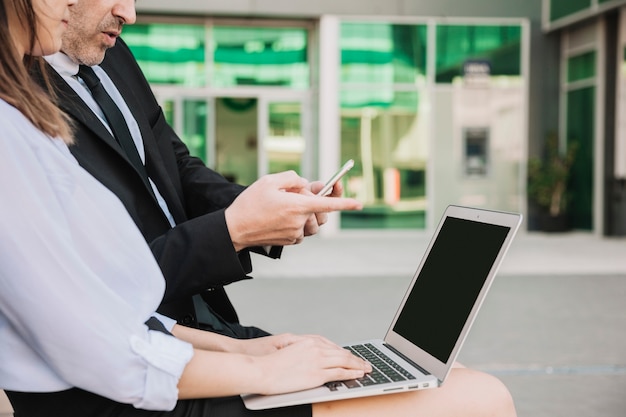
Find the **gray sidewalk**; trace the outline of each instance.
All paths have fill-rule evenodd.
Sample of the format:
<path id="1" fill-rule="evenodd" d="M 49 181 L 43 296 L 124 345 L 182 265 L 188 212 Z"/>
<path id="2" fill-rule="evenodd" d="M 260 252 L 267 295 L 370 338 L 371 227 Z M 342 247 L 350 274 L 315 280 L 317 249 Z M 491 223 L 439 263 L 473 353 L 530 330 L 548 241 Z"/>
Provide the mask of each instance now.
<path id="1" fill-rule="evenodd" d="M 495 374 L 507 384 L 514 396 L 520 417 L 593 416 L 626 417 L 626 239 L 602 238 L 583 233 L 547 234 L 521 232 L 516 238 L 463 349 L 460 359 L 463 364 Z M 339 343 L 383 335 L 426 247 L 431 234 L 424 232 L 346 232 L 334 237 L 314 237 L 297 246 L 285 248 L 280 262 L 255 256 L 255 280 L 230 285 L 229 291 L 244 323 L 257 325 L 273 332 L 319 333 Z"/>
<path id="2" fill-rule="evenodd" d="M 260 257 L 254 259 L 254 278 L 289 278 L 405 276 L 412 275 L 432 236 L 430 232 L 420 231 L 344 231 L 335 236 L 315 236 L 307 238 L 301 245 L 285 247 L 281 261 Z M 626 238 L 606 238 L 580 232 L 550 234 L 520 231 L 515 238 L 500 270 L 501 275 L 537 275 L 626 274 Z"/>

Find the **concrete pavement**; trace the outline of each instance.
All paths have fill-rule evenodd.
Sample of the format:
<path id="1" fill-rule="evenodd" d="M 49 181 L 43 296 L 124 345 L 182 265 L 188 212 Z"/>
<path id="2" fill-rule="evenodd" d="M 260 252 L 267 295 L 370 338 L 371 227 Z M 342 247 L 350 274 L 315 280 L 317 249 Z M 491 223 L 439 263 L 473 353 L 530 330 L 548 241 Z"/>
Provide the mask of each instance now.
<path id="1" fill-rule="evenodd" d="M 254 278 L 292 278 L 401 276 L 412 275 L 428 244 L 432 234 L 426 231 L 344 231 L 335 236 L 312 236 L 299 245 L 285 247 L 280 262 L 260 256 L 254 260 Z M 520 230 L 507 253 L 500 270 L 501 275 L 535 275 L 626 274 L 626 238 L 606 238 L 580 232 L 550 234 L 530 232 Z"/>
<path id="2" fill-rule="evenodd" d="M 460 362 L 496 375 L 504 381 L 515 398 L 519 417 L 581 417 L 585 416 L 626 417 L 626 249 L 626 238 L 602 238 L 583 233 L 549 234 L 520 232 L 514 241 L 461 353 Z M 257 325 L 273 332 L 319 333 L 340 343 L 384 335 L 430 237 L 428 232 L 345 232 L 335 237 L 312 237 L 299 246 L 285 247 L 281 261 L 254 258 L 256 280 L 232 284 L 228 289 L 244 323 Z"/>

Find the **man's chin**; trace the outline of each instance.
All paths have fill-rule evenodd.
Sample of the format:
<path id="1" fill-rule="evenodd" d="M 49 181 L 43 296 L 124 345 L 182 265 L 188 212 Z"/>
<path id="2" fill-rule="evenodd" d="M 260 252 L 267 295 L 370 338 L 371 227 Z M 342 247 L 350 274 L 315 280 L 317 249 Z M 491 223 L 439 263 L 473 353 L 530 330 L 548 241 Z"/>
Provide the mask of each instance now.
<path id="1" fill-rule="evenodd" d="M 77 55 L 75 61 L 76 61 L 83 65 L 90 66 L 100 65 L 104 59 L 107 48 L 97 53 L 94 53 L 82 55 Z"/>
<path id="2" fill-rule="evenodd" d="M 74 63 L 81 65 L 91 66 L 98 65 L 104 60 L 105 54 L 108 49 L 109 48 L 102 45 L 99 47 L 89 48 L 81 47 L 77 48 L 66 44 L 66 46 L 61 48 L 61 52 L 68 56 Z"/>

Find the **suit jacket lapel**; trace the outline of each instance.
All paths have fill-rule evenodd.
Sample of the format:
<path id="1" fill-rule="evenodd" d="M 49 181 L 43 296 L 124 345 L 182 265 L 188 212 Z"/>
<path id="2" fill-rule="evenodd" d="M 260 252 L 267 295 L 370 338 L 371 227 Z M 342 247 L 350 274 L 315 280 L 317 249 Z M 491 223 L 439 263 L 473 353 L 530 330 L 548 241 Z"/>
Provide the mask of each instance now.
<path id="1" fill-rule="evenodd" d="M 93 112 L 77 93 L 65 81 L 58 73 L 48 66 L 49 70 L 49 76 L 56 89 L 59 107 L 79 122 L 83 124 L 101 140 L 108 144 L 126 163 L 132 165 L 118 143 L 101 121 Z M 144 117 L 137 117 L 134 110 L 138 106 L 129 104 L 129 106 L 139 124 L 142 135 L 145 138 L 146 129 L 142 124 Z M 146 162 L 154 157 L 151 146 L 143 146 L 146 150 Z M 127 99 L 121 90 L 125 100 Z M 151 189 L 148 190 L 153 194 Z M 160 185 L 159 189 L 161 193 Z"/>
<path id="2" fill-rule="evenodd" d="M 81 123 L 101 140 L 111 147 L 123 160 L 123 161 L 131 166 L 136 173 L 136 169 L 130 161 L 118 142 L 91 109 L 74 90 L 65 81 L 53 68 L 46 64 L 46 68 L 51 81 L 55 87 L 55 91 L 58 97 L 58 104 L 61 109 L 74 118 L 77 122 Z M 35 77 L 42 83 L 41 74 L 35 72 Z M 153 195 L 153 190 L 146 185 L 147 190 Z M 80 137 L 76 140 L 80 141 Z"/>
<path id="3" fill-rule="evenodd" d="M 183 198 L 177 191 L 170 178 L 169 173 L 165 170 L 152 129 L 147 117 L 143 111 L 141 104 L 123 79 L 123 75 L 114 68 L 103 64 L 103 67 L 121 94 L 138 124 L 143 139 L 146 162 L 146 166 L 149 176 L 157 186 L 159 192 L 163 197 L 167 203 L 168 207 L 176 222 L 181 222 L 187 220 L 184 208 L 181 202 Z"/>
<path id="4" fill-rule="evenodd" d="M 120 74 L 107 68 L 107 72 L 122 95 L 138 124 L 142 135 L 146 158 L 146 164 L 150 178 L 154 181 L 161 194 L 166 201 L 171 212 L 177 222 L 186 220 L 185 210 L 181 203 L 181 199 L 172 183 L 167 172 L 163 172 L 161 158 L 149 123 L 141 108 L 140 104 L 125 83 Z M 55 87 L 59 106 L 77 121 L 85 126 L 101 140 L 108 144 L 127 164 L 132 165 L 116 140 L 84 101 L 65 81 L 56 71 L 46 64 L 50 80 Z M 41 74 L 36 70 L 33 76 L 43 85 Z M 151 188 L 149 193 L 153 195 Z"/>
<path id="5" fill-rule="evenodd" d="M 89 107 L 82 99 L 63 79 L 57 72 L 50 68 L 48 74 L 55 87 L 58 98 L 58 104 L 60 108 L 74 118 L 74 119 L 88 127 L 96 136 L 105 142 L 111 147 L 123 158 L 129 163 L 126 156 L 115 139 Z"/>

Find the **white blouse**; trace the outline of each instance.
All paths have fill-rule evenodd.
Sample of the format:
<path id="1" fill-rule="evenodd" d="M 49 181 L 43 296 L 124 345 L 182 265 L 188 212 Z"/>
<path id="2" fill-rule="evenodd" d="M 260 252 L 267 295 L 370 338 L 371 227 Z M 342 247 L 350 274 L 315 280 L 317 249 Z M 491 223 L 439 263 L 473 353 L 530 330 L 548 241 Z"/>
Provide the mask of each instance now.
<path id="1" fill-rule="evenodd" d="M 140 408 L 155 410 L 171 410 L 177 402 L 177 383 L 193 352 L 191 345 L 159 332 L 148 330 L 144 323 L 154 314 L 164 292 L 164 281 L 159 268 L 142 236 L 119 200 L 107 189 L 80 167 L 61 140 L 48 138 L 38 130 L 16 109 L 0 98 L 0 389 L 29 392 L 50 392 L 76 387 Z"/>

